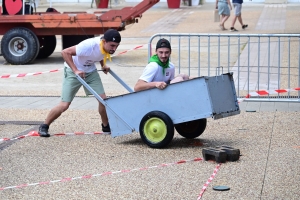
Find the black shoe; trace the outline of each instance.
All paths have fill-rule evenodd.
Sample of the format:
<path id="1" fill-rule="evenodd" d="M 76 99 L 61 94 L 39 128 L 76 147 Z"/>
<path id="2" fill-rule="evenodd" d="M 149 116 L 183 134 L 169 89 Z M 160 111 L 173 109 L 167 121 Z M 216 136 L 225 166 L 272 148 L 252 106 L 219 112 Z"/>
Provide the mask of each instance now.
<path id="1" fill-rule="evenodd" d="M 230 30 L 232 32 L 234 32 L 239 31 L 233 27 L 231 27 Z"/>
<path id="2" fill-rule="evenodd" d="M 243 24 L 242 29 L 244 29 L 248 27 L 247 23 L 246 25 L 244 25 Z"/>
<path id="3" fill-rule="evenodd" d="M 48 132 L 49 126 L 46 124 L 41 124 L 39 128 L 39 131 L 38 132 L 41 137 L 50 137 L 50 134 Z"/>
<path id="4" fill-rule="evenodd" d="M 108 125 L 104 127 L 103 123 L 102 125 L 101 123 L 102 129 L 102 131 L 105 132 L 111 132 L 109 124 Z"/>

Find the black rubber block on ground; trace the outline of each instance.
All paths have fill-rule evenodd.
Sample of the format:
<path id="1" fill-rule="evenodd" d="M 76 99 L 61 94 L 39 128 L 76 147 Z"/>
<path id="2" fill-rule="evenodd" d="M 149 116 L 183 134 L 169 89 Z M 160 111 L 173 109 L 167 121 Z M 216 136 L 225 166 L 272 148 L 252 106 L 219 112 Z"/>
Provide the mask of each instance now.
<path id="1" fill-rule="evenodd" d="M 202 148 L 203 159 L 206 161 L 210 160 L 214 160 L 218 163 L 225 163 L 226 161 L 227 156 L 226 151 L 220 150 L 221 149 L 208 148 L 204 148 L 203 150 Z"/>
<path id="2" fill-rule="evenodd" d="M 225 151 L 227 155 L 226 160 L 232 162 L 239 160 L 240 154 L 240 150 L 235 148 L 223 145 L 219 147 L 216 147 L 216 149 L 220 150 Z"/>

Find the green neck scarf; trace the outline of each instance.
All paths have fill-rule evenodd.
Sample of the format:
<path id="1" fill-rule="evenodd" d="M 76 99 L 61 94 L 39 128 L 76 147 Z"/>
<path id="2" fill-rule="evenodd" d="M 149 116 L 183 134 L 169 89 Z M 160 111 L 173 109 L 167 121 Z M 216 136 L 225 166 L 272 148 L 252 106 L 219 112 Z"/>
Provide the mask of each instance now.
<path id="1" fill-rule="evenodd" d="M 165 74 L 165 69 L 168 68 L 169 68 L 169 60 L 165 63 L 161 62 L 157 55 L 158 54 L 154 55 L 150 58 L 150 62 L 155 62 L 160 66 L 163 68 L 163 74 Z"/>

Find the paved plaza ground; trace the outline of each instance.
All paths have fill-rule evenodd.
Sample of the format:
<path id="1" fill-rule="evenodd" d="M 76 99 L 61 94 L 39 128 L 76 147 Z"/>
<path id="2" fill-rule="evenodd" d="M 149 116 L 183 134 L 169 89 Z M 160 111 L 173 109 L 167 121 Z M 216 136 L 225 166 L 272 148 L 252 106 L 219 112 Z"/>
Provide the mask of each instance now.
<path id="1" fill-rule="evenodd" d="M 176 133 L 168 148 L 160 149 L 150 148 L 142 142 L 138 132 L 114 138 L 105 134 L 95 134 L 101 131 L 101 123 L 97 108 L 97 100 L 93 97 L 83 97 L 82 90 L 67 111 L 50 126 L 51 138 L 43 138 L 34 136 L 39 124 L 41 124 L 52 107 L 60 101 L 62 70 L 57 72 L 19 78 L 0 79 L 0 199 L 89 199 L 197 199 L 206 183 L 210 182 L 201 199 L 264 199 L 300 199 L 300 172 L 299 168 L 300 148 L 299 102 L 244 102 L 240 104 L 241 114 L 218 120 L 208 119 L 207 128 L 200 137 L 188 140 Z M 159 3 L 144 13 L 138 24 L 128 26 L 126 30 L 121 32 L 122 42 L 117 53 L 137 46 L 146 44 L 152 35 L 162 31 L 172 33 L 224 33 L 219 28 L 217 22 L 213 22 L 213 3 L 191 7 L 182 5 L 180 9 L 168 9 L 166 3 Z M 250 3 L 243 6 L 243 18 L 250 27 L 240 33 L 299 33 L 300 4 L 287 4 L 281 5 Z M 121 56 L 116 56 L 110 66 L 128 85 L 133 86 L 141 74 L 147 60 L 147 46 L 135 51 L 131 51 Z M 31 65 L 15 66 L 7 64 L 2 56 L 0 58 L 0 74 L 14 74 L 61 69 L 63 61 L 60 55 L 61 41 L 58 36 L 58 45 L 53 55 L 44 60 L 38 60 Z M 202 161 L 202 149 L 208 147 L 216 147 L 224 144 L 241 150 L 240 160 L 233 162 L 227 162 L 220 165 L 212 161 Z M 117 95 L 127 92 L 110 76 L 101 75 L 107 95 Z M 55 3 L 51 5 L 58 10 L 73 11 L 93 11 L 89 3 L 68 4 Z M 230 191 L 214 191 L 213 186 L 224 185 L 230 187 Z M 132 6 L 136 4 L 124 2 L 116 5 L 112 4 L 112 9 L 118 9 L 124 6 Z M 44 11 L 50 5 L 41 3 L 38 9 Z M 280 18 L 275 21 L 268 13 Z M 166 23 L 160 19 L 168 19 L 170 23 Z"/>

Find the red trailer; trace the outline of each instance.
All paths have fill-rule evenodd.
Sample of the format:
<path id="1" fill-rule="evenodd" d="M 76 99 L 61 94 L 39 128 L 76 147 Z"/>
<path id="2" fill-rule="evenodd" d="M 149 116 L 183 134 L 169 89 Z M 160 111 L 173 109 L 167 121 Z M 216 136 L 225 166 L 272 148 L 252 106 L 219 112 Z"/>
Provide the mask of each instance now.
<path id="1" fill-rule="evenodd" d="M 107 30 L 112 28 L 120 31 L 125 30 L 125 27 L 130 24 L 138 23 L 138 18 L 141 18 L 143 13 L 159 1 L 160 0 L 145 0 L 133 7 L 125 7 L 119 10 L 97 11 L 93 13 L 81 12 L 59 12 L 53 8 L 49 8 L 44 12 L 36 12 L 32 2 L 25 3 L 25 0 L 3 0 L 2 7 L 2 12 L 0 12 L 0 35 L 3 35 L 1 42 L 1 52 L 6 61 L 12 64 L 19 65 L 31 63 L 37 58 L 47 58 L 53 53 L 56 47 L 56 35 L 62 35 L 62 47 L 63 49 L 77 44 L 84 39 L 97 35 L 102 34 Z"/>

